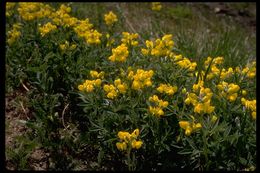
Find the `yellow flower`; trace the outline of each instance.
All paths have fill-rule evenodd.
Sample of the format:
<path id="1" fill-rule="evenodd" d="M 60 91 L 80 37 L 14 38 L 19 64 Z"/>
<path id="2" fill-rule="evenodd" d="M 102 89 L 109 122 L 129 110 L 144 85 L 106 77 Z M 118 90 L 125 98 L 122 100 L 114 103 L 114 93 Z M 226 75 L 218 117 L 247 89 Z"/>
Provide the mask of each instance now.
<path id="1" fill-rule="evenodd" d="M 125 84 L 121 84 L 117 86 L 118 89 L 120 93 L 124 94 L 125 92 L 126 94 L 127 86 Z"/>
<path id="2" fill-rule="evenodd" d="M 124 44 L 122 44 L 117 47 L 118 48 L 113 48 L 112 50 L 112 54 L 108 59 L 113 62 L 115 61 L 124 62 L 125 62 L 127 57 L 128 57 L 129 53 L 127 46 Z"/>
<path id="3" fill-rule="evenodd" d="M 149 54 L 149 50 L 147 49 L 142 48 L 141 51 L 143 55 L 148 55 Z"/>
<path id="4" fill-rule="evenodd" d="M 107 96 L 109 98 L 113 99 L 118 96 L 117 95 L 116 91 L 112 91 L 108 93 Z"/>
<path id="5" fill-rule="evenodd" d="M 92 92 L 94 90 L 94 86 L 90 84 L 91 85 L 87 85 L 86 88 L 87 93 L 88 92 Z"/>
<path id="6" fill-rule="evenodd" d="M 97 80 L 93 80 L 95 81 L 93 82 L 95 86 L 101 86 L 101 81 L 102 83 L 101 79 L 95 79 Z"/>
<path id="7" fill-rule="evenodd" d="M 161 3 L 159 2 L 153 2 L 152 5 L 152 10 L 156 11 L 160 11 L 162 7 Z"/>
<path id="8" fill-rule="evenodd" d="M 57 29 L 57 26 L 52 24 L 52 23 L 49 22 L 44 25 L 39 27 L 39 30 L 42 37 L 46 35 L 48 33 L 52 31 Z"/>
<path id="9" fill-rule="evenodd" d="M 162 109 L 158 109 L 157 114 L 157 115 L 161 116 L 164 115 L 164 111 Z"/>
<path id="10" fill-rule="evenodd" d="M 21 28 L 21 24 L 19 23 L 15 23 L 17 24 L 13 24 L 12 30 L 8 31 L 8 33 L 7 37 L 8 37 L 7 41 L 9 45 L 11 45 L 21 36 L 21 32 L 18 30 Z"/>
<path id="11" fill-rule="evenodd" d="M 137 90 L 141 89 L 141 85 L 140 82 L 136 81 L 133 81 L 132 85 L 132 89 Z"/>
<path id="12" fill-rule="evenodd" d="M 190 125 L 191 124 L 187 121 L 180 121 L 179 124 L 182 129 L 186 130 Z"/>
<path id="13" fill-rule="evenodd" d="M 256 112 L 252 112 L 251 114 L 253 119 L 256 120 Z"/>
<path id="14" fill-rule="evenodd" d="M 131 136 L 129 133 L 130 132 L 120 131 L 119 130 L 118 135 L 119 139 L 127 141 L 130 140 Z"/>
<path id="15" fill-rule="evenodd" d="M 165 84 L 159 84 L 161 85 L 157 88 L 157 92 L 158 91 L 161 93 L 165 93 L 169 95 L 173 95 L 177 90 L 177 86 L 173 86 Z"/>
<path id="16" fill-rule="evenodd" d="M 195 128 L 193 129 L 198 129 L 202 128 L 202 125 L 200 123 L 196 123 L 198 124 L 195 124 Z"/>
<path id="17" fill-rule="evenodd" d="M 218 116 L 213 115 L 211 119 L 211 122 L 214 123 L 215 123 L 218 118 L 216 117 Z"/>
<path id="18" fill-rule="evenodd" d="M 236 93 L 232 94 L 227 97 L 230 102 L 234 102 L 236 99 L 238 95 L 239 94 Z"/>
<path id="19" fill-rule="evenodd" d="M 131 147 L 129 149 L 133 148 L 134 149 L 139 149 L 142 145 L 143 143 L 140 139 L 138 142 L 137 137 L 139 136 L 139 132 L 140 133 L 138 128 L 136 129 L 130 134 L 129 132 L 123 131 L 119 131 L 117 135 L 119 138 L 121 142 L 117 142 L 116 145 L 118 149 L 122 151 L 127 150 L 127 147 Z"/>
<path id="20" fill-rule="evenodd" d="M 82 91 L 84 90 L 84 86 L 83 85 L 79 85 L 78 88 L 81 92 Z"/>
<path id="21" fill-rule="evenodd" d="M 104 18 L 106 25 L 110 26 L 114 24 L 114 23 L 118 21 L 117 17 L 111 10 L 109 13 L 104 15 Z"/>
<path id="22" fill-rule="evenodd" d="M 140 132 L 139 133 L 139 129 L 135 129 L 131 134 L 132 137 L 137 138 L 138 137 Z"/>
<path id="23" fill-rule="evenodd" d="M 204 108 L 202 103 L 198 103 L 194 108 L 194 112 L 197 113 L 201 114 L 202 113 Z"/>
<path id="24" fill-rule="evenodd" d="M 129 46 L 136 46 L 138 45 L 138 41 L 134 40 L 137 39 L 139 35 L 136 33 L 131 34 L 127 32 L 122 32 L 123 38 L 121 39 L 122 43 L 123 43 Z"/>
<path id="25" fill-rule="evenodd" d="M 192 132 L 192 129 L 189 127 L 187 127 L 186 131 L 185 129 L 185 134 L 186 136 L 190 136 Z"/>
<path id="26" fill-rule="evenodd" d="M 122 142 L 121 144 L 121 142 L 117 142 L 116 145 L 117 149 L 123 151 L 127 149 L 127 145 L 126 142 Z"/>
<path id="27" fill-rule="evenodd" d="M 237 92 L 240 88 L 239 86 L 232 83 L 230 85 L 229 83 L 229 88 L 227 92 L 228 94 Z"/>
<path id="28" fill-rule="evenodd" d="M 141 141 L 139 141 L 133 140 L 131 144 L 132 144 L 132 148 L 134 148 L 138 149 L 142 146 L 143 142 Z"/>

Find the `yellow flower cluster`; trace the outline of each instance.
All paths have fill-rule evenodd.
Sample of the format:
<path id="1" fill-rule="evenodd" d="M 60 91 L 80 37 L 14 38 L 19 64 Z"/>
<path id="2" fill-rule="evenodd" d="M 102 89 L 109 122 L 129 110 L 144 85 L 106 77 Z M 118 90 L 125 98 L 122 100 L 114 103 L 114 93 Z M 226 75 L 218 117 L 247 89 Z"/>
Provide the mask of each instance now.
<path id="1" fill-rule="evenodd" d="M 120 93 L 125 94 L 128 87 L 127 86 L 124 82 L 123 84 L 120 79 L 116 79 L 114 82 L 114 86 L 115 85 L 119 92 Z"/>
<path id="2" fill-rule="evenodd" d="M 123 39 L 122 37 L 121 42 L 127 45 L 128 46 L 136 46 L 138 45 L 138 41 L 134 40 L 136 39 L 140 36 L 136 33 L 131 34 L 127 32 L 122 32 Z"/>
<path id="3" fill-rule="evenodd" d="M 127 57 L 128 57 L 129 53 L 128 48 L 125 44 L 122 44 L 117 47 L 112 49 L 112 54 L 108 59 L 113 62 L 117 61 L 120 62 L 125 62 Z"/>
<path id="4" fill-rule="evenodd" d="M 103 87 L 103 88 L 107 95 L 107 98 L 113 99 L 117 97 L 118 93 L 115 86 L 112 84 L 107 85 L 109 84 L 105 84 Z"/>
<path id="5" fill-rule="evenodd" d="M 13 10 L 11 10 L 15 7 L 16 3 L 12 2 L 7 2 L 6 5 L 6 17 L 10 17 L 13 13 Z"/>
<path id="6" fill-rule="evenodd" d="M 103 79 L 104 78 L 104 74 L 105 74 L 102 70 L 99 74 L 97 71 L 91 70 L 90 72 L 90 76 L 95 79 L 98 78 Z"/>
<path id="7" fill-rule="evenodd" d="M 71 12 L 71 8 L 63 4 L 62 4 L 59 9 L 51 14 L 50 18 L 52 19 L 53 23 L 57 25 L 58 26 L 72 27 L 76 26 L 77 22 L 78 22 L 77 18 L 73 17 L 72 17 L 68 14 Z"/>
<path id="8" fill-rule="evenodd" d="M 241 73 L 244 75 L 246 75 L 246 77 L 250 78 L 254 78 L 256 75 L 256 61 L 251 62 L 253 63 L 248 63 L 246 67 L 243 69 Z"/>
<path id="9" fill-rule="evenodd" d="M 164 101 L 160 99 L 159 99 L 157 95 L 152 95 L 154 96 L 149 97 L 149 101 L 153 103 L 154 105 L 155 103 L 155 107 L 151 106 L 149 106 L 149 112 L 150 112 L 154 115 L 158 116 L 159 117 L 163 116 L 164 114 L 163 108 L 166 108 L 168 105 L 169 104 L 168 101 Z"/>
<path id="10" fill-rule="evenodd" d="M 19 23 L 17 23 L 13 25 L 12 30 L 8 31 L 7 36 L 7 42 L 10 46 L 11 45 L 20 37 L 21 33 L 19 30 L 20 28 L 21 30 L 21 24 Z"/>
<path id="11" fill-rule="evenodd" d="M 150 5 L 152 5 L 152 10 L 156 11 L 160 11 L 162 7 L 161 3 L 159 2 L 154 2 Z"/>
<path id="12" fill-rule="evenodd" d="M 93 91 L 95 86 L 98 87 L 102 86 L 101 85 L 101 81 L 102 83 L 101 79 L 97 79 L 95 80 L 86 80 L 83 84 L 78 86 L 78 89 L 81 91 L 91 92 Z"/>
<path id="13" fill-rule="evenodd" d="M 73 28 L 75 32 L 76 32 L 79 37 L 83 37 L 88 44 L 100 44 L 101 42 L 100 37 L 103 35 L 96 30 L 90 28 L 94 27 L 93 26 L 90 22 L 89 24 L 89 19 L 84 19 L 86 20 L 78 20 L 77 25 Z"/>
<path id="14" fill-rule="evenodd" d="M 193 122 L 191 123 L 188 121 L 180 121 L 179 124 L 180 127 L 185 130 L 185 134 L 186 136 L 190 136 L 192 132 L 196 131 L 197 130 L 202 128 L 202 125 L 200 123 L 196 123 L 194 122 L 195 118 L 192 116 L 191 116 L 193 120 Z"/>
<path id="15" fill-rule="evenodd" d="M 226 78 L 230 77 L 234 74 L 234 70 L 230 67 L 230 69 L 229 67 L 227 71 L 224 67 L 222 70 L 220 74 L 220 78 L 221 80 L 225 80 Z"/>
<path id="16" fill-rule="evenodd" d="M 251 115 L 254 120 L 256 119 L 256 100 L 255 99 L 250 101 L 251 100 L 246 100 L 245 98 L 241 98 L 241 101 L 242 105 L 243 105 L 247 108 L 245 109 L 250 109 L 248 110 L 252 111 Z"/>
<path id="17" fill-rule="evenodd" d="M 187 97 L 184 102 L 188 105 L 191 104 L 194 106 L 194 112 L 200 114 L 208 113 L 209 114 L 213 112 L 215 108 L 215 107 L 210 105 L 211 103 L 211 99 L 213 94 L 210 88 L 204 88 L 203 85 L 203 81 L 201 81 L 197 84 L 194 84 L 193 87 L 193 91 L 195 92 L 199 91 L 198 97 L 195 93 L 189 93 L 188 92 Z"/>
<path id="18" fill-rule="evenodd" d="M 77 47 L 76 44 L 71 44 L 70 46 L 70 43 L 66 40 L 64 44 L 60 44 L 59 46 L 62 51 L 69 50 L 73 50 Z"/>
<path id="19" fill-rule="evenodd" d="M 104 72 L 97 73 L 99 72 L 92 70 L 90 72 L 90 76 L 96 80 L 87 80 L 82 84 L 78 86 L 78 89 L 81 91 L 91 92 L 93 91 L 95 87 L 100 87 L 102 82 L 101 78 L 102 80 L 104 77 Z"/>
<path id="20" fill-rule="evenodd" d="M 43 38 L 47 33 L 48 33 L 52 31 L 57 29 L 57 26 L 52 24 L 52 23 L 49 22 L 47 23 L 46 24 L 42 26 L 40 24 L 39 29 L 40 33 Z"/>
<path id="21" fill-rule="evenodd" d="M 106 93 L 108 98 L 113 99 L 117 97 L 118 95 L 118 93 L 125 94 L 127 90 L 127 88 L 128 88 L 126 84 L 121 82 L 121 79 L 116 79 L 114 82 L 114 86 L 113 84 L 107 85 L 107 84 L 103 86 L 103 88 Z"/>
<path id="22" fill-rule="evenodd" d="M 17 11 L 18 9 L 19 14 L 22 18 L 23 20 L 27 20 L 27 21 L 31 20 L 38 19 L 45 17 L 50 17 L 51 14 L 53 10 L 48 4 L 40 3 L 36 2 L 38 3 L 33 2 L 31 3 L 25 2 L 20 2 Z"/>
<path id="23" fill-rule="evenodd" d="M 177 86 L 172 86 L 168 84 L 160 84 L 158 88 L 157 86 L 157 91 L 159 91 L 161 93 L 165 93 L 169 95 L 173 95 L 174 94 L 177 92 Z"/>
<path id="24" fill-rule="evenodd" d="M 123 151 L 129 149 L 127 148 L 134 149 L 138 149 L 142 146 L 143 142 L 141 140 L 137 140 L 137 136 L 138 138 L 140 131 L 139 133 L 139 129 L 135 129 L 131 134 L 128 132 L 124 131 L 120 131 L 118 132 L 118 136 L 120 140 L 120 142 L 118 142 L 117 141 L 116 146 L 118 149 L 119 150 Z"/>
<path id="25" fill-rule="evenodd" d="M 43 3 L 19 3 L 18 11 L 23 20 L 32 20 L 41 18 L 46 17 L 52 20 L 52 23 L 58 26 L 68 27 L 72 27 L 79 37 L 83 37 L 88 44 L 100 44 L 101 42 L 100 37 L 103 35 L 96 30 L 92 29 L 93 24 L 90 24 L 88 19 L 84 20 L 80 20 L 74 17 L 72 17 L 68 14 L 71 12 L 71 8 L 63 4 L 60 7 L 57 11 L 56 11 L 48 5 L 47 5 Z M 45 29 L 41 32 L 43 33 L 47 33 L 48 29 L 44 28 Z"/>
<path id="26" fill-rule="evenodd" d="M 142 69 L 137 69 L 136 73 L 133 72 L 135 71 L 130 70 L 128 73 L 128 79 L 133 80 L 132 85 L 132 89 L 137 90 L 139 90 L 145 87 L 148 87 L 152 85 L 152 83 L 151 79 L 154 73 L 153 70 L 146 71 Z"/>
<path id="27" fill-rule="evenodd" d="M 229 84 L 227 82 L 223 81 L 221 83 L 217 85 L 217 88 L 221 91 L 220 94 L 222 97 L 227 98 L 230 102 L 234 102 L 236 99 L 238 95 L 238 93 L 237 93 L 240 89 L 241 88 L 237 85 L 233 83 Z"/>
<path id="28" fill-rule="evenodd" d="M 104 18 L 106 25 L 110 26 L 114 24 L 114 23 L 118 21 L 117 17 L 111 10 L 109 13 L 104 15 Z"/>
<path id="29" fill-rule="evenodd" d="M 181 68 L 188 69 L 190 71 L 194 71 L 197 65 L 197 63 L 196 62 L 192 62 L 187 58 L 182 56 L 181 54 L 177 55 L 170 54 L 170 56 L 169 57 L 176 62 L 176 64 L 180 66 Z"/>
<path id="30" fill-rule="evenodd" d="M 224 60 L 223 57 L 217 57 L 213 59 L 214 58 L 208 57 L 204 63 L 205 70 L 207 70 L 209 68 L 209 70 L 206 78 L 209 80 L 215 77 L 215 76 L 219 76 L 221 71 L 218 67 L 218 65 L 222 64 Z M 203 70 L 202 72 L 203 76 L 205 73 Z M 208 67 L 210 66 L 210 68 Z"/>
<path id="31" fill-rule="evenodd" d="M 173 34 L 163 35 L 162 39 L 156 39 L 156 41 L 155 42 L 147 40 L 146 41 L 146 45 L 147 49 L 142 48 L 141 51 L 143 55 L 150 55 L 148 54 L 155 56 L 166 56 L 170 54 L 172 49 L 174 45 L 174 42 L 172 40 L 172 35 Z"/>

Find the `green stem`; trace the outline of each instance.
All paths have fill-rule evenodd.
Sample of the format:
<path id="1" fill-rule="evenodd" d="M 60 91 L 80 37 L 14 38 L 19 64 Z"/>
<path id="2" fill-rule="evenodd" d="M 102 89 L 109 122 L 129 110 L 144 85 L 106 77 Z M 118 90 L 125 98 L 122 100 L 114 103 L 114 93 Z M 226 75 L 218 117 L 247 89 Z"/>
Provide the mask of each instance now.
<path id="1" fill-rule="evenodd" d="M 202 129 L 202 134 L 203 132 L 202 136 L 203 144 L 203 154 L 205 157 L 206 170 L 208 170 L 209 165 L 208 164 L 209 159 L 208 158 L 208 151 L 207 144 L 208 146 L 207 142 L 207 138 L 206 140 L 207 133 L 206 135 L 207 130 L 206 129 Z M 204 122 L 203 121 L 203 117 L 201 115 L 200 117 L 200 123 Z"/>
<path id="2" fill-rule="evenodd" d="M 206 135 L 204 129 L 203 132 L 203 153 L 205 157 L 206 161 L 206 170 L 208 170 L 208 165 L 209 167 L 208 162 L 208 155 L 207 151 L 208 153 L 207 144 Z"/>
<path id="3" fill-rule="evenodd" d="M 132 169 L 131 157 L 130 153 L 131 155 L 131 147 L 129 147 L 129 149 L 127 151 L 127 160 L 128 170 L 131 171 Z"/>

